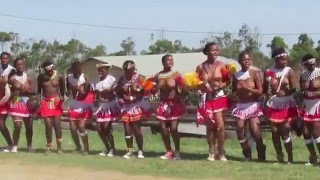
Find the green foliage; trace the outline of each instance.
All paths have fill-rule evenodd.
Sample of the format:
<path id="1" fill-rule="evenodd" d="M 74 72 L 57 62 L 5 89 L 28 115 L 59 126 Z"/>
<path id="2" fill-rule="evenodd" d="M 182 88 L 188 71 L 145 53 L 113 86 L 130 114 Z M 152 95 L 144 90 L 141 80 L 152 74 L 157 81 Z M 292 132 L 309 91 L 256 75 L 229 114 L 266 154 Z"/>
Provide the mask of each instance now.
<path id="1" fill-rule="evenodd" d="M 285 42 L 283 38 L 279 36 L 276 36 L 272 39 L 271 44 L 269 44 L 266 46 L 271 48 L 271 52 L 272 52 L 276 49 L 281 47 L 287 49 L 288 49 L 288 46 Z"/>
<path id="2" fill-rule="evenodd" d="M 171 53 L 186 53 L 191 52 L 191 49 L 183 45 L 181 41 L 179 40 L 175 40 L 174 42 L 164 39 L 166 40 L 157 40 L 154 44 L 149 46 L 149 52 L 146 53 L 149 54 L 154 54 Z"/>
<path id="3" fill-rule="evenodd" d="M 315 51 L 313 47 L 314 43 L 314 41 L 306 34 L 301 34 L 298 39 L 298 41 L 297 43 L 293 45 L 292 49 L 290 51 L 291 60 L 299 62 L 302 58 L 305 55 L 309 53 L 314 54 L 315 54 Z"/>
<path id="4" fill-rule="evenodd" d="M 135 55 L 138 53 L 134 50 L 135 46 L 135 43 L 132 37 L 128 37 L 128 38 L 122 41 L 120 45 L 122 49 L 121 51 L 120 49 L 120 51 L 109 54 L 111 56 L 120 56 L 131 55 Z"/>
<path id="5" fill-rule="evenodd" d="M 0 42 L 2 50 L 3 52 L 4 48 L 4 45 L 5 47 L 6 43 L 13 41 L 15 38 L 14 34 L 15 36 L 15 34 L 11 32 L 10 33 L 4 32 L 0 32 Z"/>

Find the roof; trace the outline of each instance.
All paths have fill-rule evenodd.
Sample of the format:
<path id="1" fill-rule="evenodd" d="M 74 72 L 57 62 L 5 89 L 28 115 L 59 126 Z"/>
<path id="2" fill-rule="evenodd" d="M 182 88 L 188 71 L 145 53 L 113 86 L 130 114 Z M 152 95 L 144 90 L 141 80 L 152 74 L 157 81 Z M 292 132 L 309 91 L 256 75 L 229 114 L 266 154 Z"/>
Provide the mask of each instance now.
<path id="1" fill-rule="evenodd" d="M 164 54 L 158 54 L 154 55 L 150 55 L 128 56 L 108 56 L 94 57 L 90 59 L 95 59 L 102 62 L 112 64 L 113 66 L 122 67 L 123 62 L 126 60 L 133 60 L 136 64 L 137 69 L 140 74 L 147 76 L 153 75 L 158 72 L 162 70 L 163 66 L 162 67 L 161 59 Z M 193 72 L 197 69 L 195 68 L 207 58 L 203 53 L 179 53 L 177 54 L 172 54 L 174 61 L 174 69 L 178 71 L 183 74 L 189 72 Z M 239 71 L 240 67 L 237 61 L 223 57 L 219 56 L 218 60 L 224 63 L 234 63 Z"/>

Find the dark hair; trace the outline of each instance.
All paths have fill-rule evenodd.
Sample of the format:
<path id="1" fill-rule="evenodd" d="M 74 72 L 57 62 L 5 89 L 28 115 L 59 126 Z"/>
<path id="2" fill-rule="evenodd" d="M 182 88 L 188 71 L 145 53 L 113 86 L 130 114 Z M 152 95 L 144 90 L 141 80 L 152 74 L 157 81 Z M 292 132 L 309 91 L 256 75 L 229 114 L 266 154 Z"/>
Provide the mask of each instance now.
<path id="1" fill-rule="evenodd" d="M 24 59 L 20 57 L 19 57 L 15 59 L 13 63 L 13 64 L 15 67 L 18 62 L 19 61 L 23 61 L 24 63 Z"/>
<path id="2" fill-rule="evenodd" d="M 44 61 L 41 66 L 43 68 L 47 67 L 48 66 L 53 64 L 54 63 L 49 60 L 45 61 Z"/>
<path id="3" fill-rule="evenodd" d="M 9 56 L 10 58 L 11 56 L 11 54 L 7 52 L 2 52 L 0 56 L 1 57 L 5 55 Z"/>
<path id="4" fill-rule="evenodd" d="M 170 57 L 174 57 L 170 54 L 167 54 L 163 56 L 161 60 L 162 60 L 162 62 L 163 64 L 165 60 Z"/>
<path id="5" fill-rule="evenodd" d="M 238 57 L 238 61 L 240 61 L 245 55 L 249 55 L 249 52 L 247 51 L 241 51 Z"/>
<path id="6" fill-rule="evenodd" d="M 272 53 L 272 54 L 271 56 L 274 60 L 276 56 L 287 52 L 286 51 L 284 48 L 280 47 L 280 48 L 275 49 Z"/>
<path id="7" fill-rule="evenodd" d="M 203 52 L 206 56 L 207 54 L 207 53 L 210 47 L 218 44 L 214 43 L 216 42 L 210 42 L 208 43 L 207 43 L 203 49 Z"/>
<path id="8" fill-rule="evenodd" d="M 128 66 L 131 64 L 135 64 L 134 61 L 130 60 L 126 60 L 123 64 L 122 68 L 125 70 L 128 70 Z"/>
<path id="9" fill-rule="evenodd" d="M 302 61 L 303 62 L 310 60 L 308 59 L 316 58 L 311 54 L 307 54 L 303 56 Z"/>
<path id="10" fill-rule="evenodd" d="M 71 69 L 76 69 L 74 68 L 78 67 L 82 65 L 80 61 L 76 61 L 71 64 Z"/>

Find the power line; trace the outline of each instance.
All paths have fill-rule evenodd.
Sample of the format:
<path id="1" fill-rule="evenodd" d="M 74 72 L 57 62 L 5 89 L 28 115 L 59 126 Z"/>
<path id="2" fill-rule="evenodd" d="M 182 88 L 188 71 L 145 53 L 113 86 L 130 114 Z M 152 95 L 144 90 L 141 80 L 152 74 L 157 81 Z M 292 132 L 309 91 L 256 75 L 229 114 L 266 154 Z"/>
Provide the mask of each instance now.
<path id="1" fill-rule="evenodd" d="M 74 22 L 57 20 L 40 18 L 12 15 L 8 14 L 0 13 L 0 16 L 13 18 L 30 20 L 37 21 L 46 22 L 63 24 L 74 25 L 85 26 L 102 28 L 115 29 L 128 30 L 145 31 L 154 32 L 154 31 L 162 33 L 166 32 L 171 33 L 175 33 L 196 34 L 209 34 L 222 35 L 225 33 L 223 32 L 219 32 L 199 31 L 195 31 L 175 30 L 168 30 L 152 28 L 144 28 L 132 27 L 118 26 L 114 26 L 98 24 L 82 23 L 78 22 Z M 264 36 L 296 36 L 302 34 L 300 33 L 259 33 L 259 35 Z M 320 32 L 305 32 L 306 34 L 311 35 L 320 35 Z M 227 32 L 234 35 L 238 35 L 238 33 L 234 32 Z M 255 33 L 250 33 L 253 34 Z"/>

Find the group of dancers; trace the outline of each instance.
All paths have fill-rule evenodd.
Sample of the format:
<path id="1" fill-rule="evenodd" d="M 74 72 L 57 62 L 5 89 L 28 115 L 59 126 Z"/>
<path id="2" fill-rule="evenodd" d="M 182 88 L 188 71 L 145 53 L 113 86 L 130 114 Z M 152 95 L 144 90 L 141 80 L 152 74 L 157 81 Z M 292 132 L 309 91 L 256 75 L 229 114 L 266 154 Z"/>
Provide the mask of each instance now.
<path id="1" fill-rule="evenodd" d="M 124 134 L 128 152 L 123 157 L 128 159 L 134 155 L 133 142 L 134 136 L 138 147 L 137 158 L 144 159 L 143 148 L 143 136 L 141 132 L 141 121 L 149 118 L 154 111 L 159 122 L 162 137 L 166 152 L 160 159 L 180 159 L 180 138 L 177 130 L 180 118 L 185 114 L 184 90 L 186 85 L 181 74 L 177 71 L 173 70 L 174 60 L 172 55 L 166 55 L 162 57 L 163 70 L 147 79 L 153 83 L 149 88 L 145 88 L 145 78 L 138 73 L 134 61 L 128 60 L 123 63 L 123 74 L 118 80 L 107 72 L 113 66 L 104 62 L 96 65 L 99 81 L 95 83 L 90 82 L 82 71 L 81 63 L 77 61 L 72 63 L 71 72 L 66 78 L 57 72 L 54 65 L 50 60 L 42 63 L 43 72 L 38 77 L 36 82 L 25 73 L 25 59 L 18 58 L 13 61 L 14 68 L 9 64 L 10 54 L 5 52 L 1 54 L 0 79 L 0 130 L 8 145 L 6 152 L 17 152 L 18 144 L 22 122 L 25 123 L 28 151 L 32 151 L 32 118 L 36 113 L 44 120 L 47 143 L 46 154 L 50 153 L 52 149 L 52 128 L 55 132 L 57 148 L 57 153 L 61 153 L 62 134 L 60 122 L 63 111 L 62 105 L 65 96 L 72 96 L 73 101 L 68 112 L 71 133 L 77 151 L 88 154 L 89 150 L 88 136 L 85 126 L 86 121 L 96 116 L 97 131 L 105 147 L 104 151 L 99 155 L 110 156 L 115 156 L 115 145 L 112 133 L 112 123 L 117 120 L 121 120 L 124 127 Z M 224 111 L 232 107 L 232 114 L 236 120 L 237 135 L 245 160 L 252 160 L 252 152 L 245 134 L 248 126 L 256 144 L 258 159 L 263 162 L 266 158 L 266 148 L 261 134 L 259 118 L 263 115 L 270 120 L 273 143 L 279 162 L 285 162 L 281 140 L 287 153 L 287 163 L 293 163 L 292 144 L 290 132 L 296 122 L 300 123 L 307 148 L 310 152 L 309 163 L 314 164 L 318 163 L 316 150 L 313 143 L 320 151 L 320 69 L 316 67 L 316 58 L 309 54 L 302 57 L 302 64 L 305 69 L 300 76 L 300 87 L 294 70 L 287 66 L 288 62 L 288 55 L 284 48 L 278 48 L 271 54 L 275 62 L 275 66 L 263 72 L 253 66 L 250 54 L 246 52 L 241 52 L 238 59 L 241 69 L 236 73 L 225 75 L 225 64 L 218 60 L 219 48 L 214 42 L 206 44 L 202 52 L 207 56 L 206 60 L 196 67 L 196 73 L 199 79 L 197 85 L 191 88 L 199 93 L 200 100 L 197 109 L 197 122 L 206 126 L 207 141 L 209 146 L 209 155 L 207 160 L 212 161 L 218 160 L 227 161 L 224 150 L 225 134 Z M 12 139 L 5 122 L 8 115 L 12 117 L 14 124 Z M 156 109 L 152 108 L 149 97 L 156 94 L 160 97 L 160 101 Z M 294 95 L 300 91 L 304 99 L 303 107 L 299 108 Z M 225 94 L 225 88 L 231 85 L 232 93 L 235 97 L 231 103 L 229 94 Z M 40 101 L 38 109 L 31 97 L 38 94 Z M 93 102 L 99 102 L 99 108 L 94 112 L 92 106 Z M 170 133 L 173 137 L 174 151 L 170 141 Z M 260 100 L 262 96 L 267 97 L 265 102 Z M 79 135 L 82 139 L 83 148 L 80 143 Z"/>

